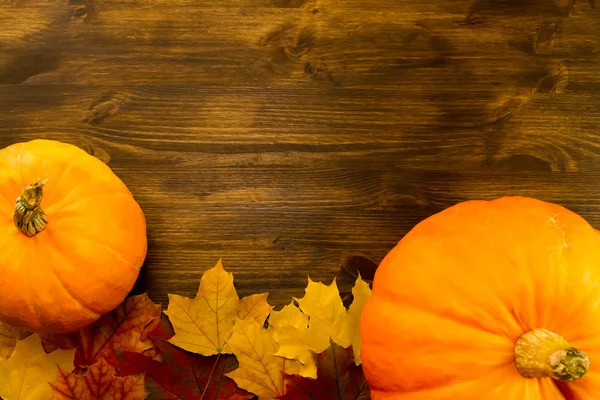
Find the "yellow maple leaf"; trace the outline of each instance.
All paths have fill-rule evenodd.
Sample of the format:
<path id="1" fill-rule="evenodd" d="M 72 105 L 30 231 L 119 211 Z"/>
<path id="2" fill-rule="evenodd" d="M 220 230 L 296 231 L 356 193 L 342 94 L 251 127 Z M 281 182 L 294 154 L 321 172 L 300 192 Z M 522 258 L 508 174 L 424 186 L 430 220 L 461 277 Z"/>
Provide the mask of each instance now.
<path id="1" fill-rule="evenodd" d="M 344 325 L 338 337 L 341 337 L 343 342 L 351 342 L 356 366 L 362 363 L 360 355 L 360 317 L 366 302 L 372 293 L 368 283 L 362 280 L 360 274 L 352 290 L 353 298 L 353 302 L 350 306 L 348 312 L 348 316 Z"/>
<path id="2" fill-rule="evenodd" d="M 268 293 L 261 294 L 251 295 L 241 299 L 239 303 L 237 315 L 241 319 L 252 318 L 262 325 L 265 321 L 267 317 L 271 312 L 273 308 L 267 301 Z"/>
<path id="3" fill-rule="evenodd" d="M 316 327 L 312 326 L 300 329 L 288 326 L 274 328 L 274 339 L 280 346 L 275 355 L 298 361 L 303 365 L 297 374 L 312 379 L 317 379 L 317 367 L 313 353 L 319 353 L 327 349 L 330 344 L 330 338 Z"/>
<path id="4" fill-rule="evenodd" d="M 298 374 L 305 377 L 315 379 L 317 378 L 317 368 L 313 353 L 319 353 L 325 350 L 329 345 L 329 336 L 314 326 L 308 326 L 308 315 L 302 313 L 300 309 L 292 303 L 287 305 L 280 311 L 273 313 L 270 318 L 270 324 L 273 328 L 273 336 L 275 340 L 279 345 L 279 349 L 275 355 L 298 361 L 303 365 Z"/>
<path id="5" fill-rule="evenodd" d="M 222 353 L 231 353 L 227 342 L 232 332 L 238 310 L 239 298 L 233 284 L 233 275 L 225 271 L 220 259 L 216 266 L 206 272 L 201 279 L 199 290 L 195 298 L 191 299 L 179 295 L 169 294 L 169 304 L 166 312 L 173 326 L 175 335 L 168 341 L 183 349 L 206 356 Z"/>
<path id="6" fill-rule="evenodd" d="M 22 329 L 16 328 L 4 322 L 0 321 L 0 360 L 8 360 L 12 354 L 18 339 L 19 341 L 27 337 L 31 333 Z"/>
<path id="7" fill-rule="evenodd" d="M 292 301 L 289 305 L 284 306 L 282 310 L 272 312 L 269 318 L 269 325 L 274 327 L 291 326 L 297 328 L 306 328 L 308 324 L 308 315 L 304 314 Z"/>
<path id="8" fill-rule="evenodd" d="M 38 335 L 31 335 L 23 340 L 17 340 L 15 348 L 9 359 L 5 361 L 0 361 L 0 397 L 5 400 L 49 400 L 53 398 L 53 393 L 49 382 L 55 379 L 58 371 L 57 367 L 67 370 L 72 370 L 75 350 L 56 350 L 49 354 L 45 353 Z"/>
<path id="9" fill-rule="evenodd" d="M 275 399 L 285 394 L 286 390 L 286 374 L 297 374 L 301 366 L 299 362 L 274 355 L 278 351 L 278 346 L 273 337 L 273 329 L 266 329 L 260 325 L 253 319 L 237 320 L 233 329 L 233 334 L 229 341 L 230 346 L 239 363 L 239 368 L 226 375 L 236 382 L 239 387 L 258 396 L 259 400 L 266 400 Z"/>
<path id="10" fill-rule="evenodd" d="M 294 298 L 298 303 L 302 312 L 310 316 L 309 325 L 318 331 L 330 337 L 336 343 L 345 348 L 351 345 L 351 342 L 347 336 L 343 334 L 342 329 L 345 324 L 348 317 L 346 308 L 343 306 L 335 278 L 330 285 L 325 285 L 320 282 L 314 282 L 309 278 L 304 297 L 300 299 Z"/>
<path id="11" fill-rule="evenodd" d="M 329 286 L 309 280 L 304 299 L 297 299 L 302 311 L 292 303 L 288 305 L 282 310 L 271 315 L 270 322 L 274 330 L 274 338 L 281 348 L 274 354 L 287 358 L 299 361 L 302 365 L 299 374 L 305 377 L 316 379 L 317 371 L 314 354 L 324 352 L 330 345 L 330 339 L 337 344 L 345 348 L 352 346 L 356 355 L 355 364 L 360 365 L 360 316 L 365 303 L 371 293 L 370 286 L 359 277 L 352 291 L 354 299 L 349 311 L 344 308 L 335 280 Z"/>

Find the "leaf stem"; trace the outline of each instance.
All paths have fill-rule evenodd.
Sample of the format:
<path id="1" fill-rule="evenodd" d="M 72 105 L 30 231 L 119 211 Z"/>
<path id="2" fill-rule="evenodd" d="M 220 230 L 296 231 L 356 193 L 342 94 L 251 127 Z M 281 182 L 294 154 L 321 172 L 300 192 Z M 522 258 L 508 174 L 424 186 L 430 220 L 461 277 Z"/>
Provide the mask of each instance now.
<path id="1" fill-rule="evenodd" d="M 210 384 L 212 377 L 215 371 L 219 361 L 221 353 L 218 353 L 214 364 L 212 369 L 209 375 L 206 386 L 205 387 L 201 396 L 201 400 L 203 400 Z"/>

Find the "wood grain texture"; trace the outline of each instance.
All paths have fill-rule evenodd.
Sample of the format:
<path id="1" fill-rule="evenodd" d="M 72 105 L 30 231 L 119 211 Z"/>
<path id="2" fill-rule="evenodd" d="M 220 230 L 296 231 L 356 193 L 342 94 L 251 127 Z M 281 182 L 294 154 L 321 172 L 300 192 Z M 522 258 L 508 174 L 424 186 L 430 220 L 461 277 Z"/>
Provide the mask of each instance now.
<path id="1" fill-rule="evenodd" d="M 150 249 L 137 291 L 147 290 L 153 300 L 166 303 L 167 293 L 194 295 L 201 274 L 222 257 L 241 295 L 269 290 L 273 304 L 280 305 L 301 294 L 307 278 L 329 281 L 338 275 L 342 290 L 348 292 L 352 274 L 361 269 L 371 275 L 375 265 L 411 227 L 427 216 L 464 199 L 490 199 L 505 195 L 526 195 L 566 205 L 600 228 L 600 30 L 600 10 L 593 1 L 576 0 L 418 0 L 6 0 L 0 3 L 0 146 L 37 138 L 49 138 L 76 144 L 106 162 L 127 183 L 147 214 Z"/>

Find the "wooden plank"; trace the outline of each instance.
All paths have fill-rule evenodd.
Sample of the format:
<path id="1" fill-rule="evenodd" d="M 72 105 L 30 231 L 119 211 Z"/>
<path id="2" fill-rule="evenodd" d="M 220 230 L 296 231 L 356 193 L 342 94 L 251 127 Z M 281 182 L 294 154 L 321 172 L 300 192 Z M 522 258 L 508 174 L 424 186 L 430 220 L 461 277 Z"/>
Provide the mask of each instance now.
<path id="1" fill-rule="evenodd" d="M 439 91 L 440 99 L 423 98 L 419 93 L 402 93 L 386 90 L 299 89 L 207 88 L 142 87 L 124 88 L 61 86 L 5 86 L 0 87 L 0 130 L 6 139 L 45 137 L 68 140 L 78 135 L 91 139 L 108 153 L 128 149 L 127 159 L 140 155 L 141 163 L 148 158 L 161 165 L 182 163 L 182 152 L 199 157 L 194 163 L 197 168 L 237 166 L 296 165 L 367 167 L 375 163 L 394 167 L 454 171 L 476 168 L 511 170 L 523 167 L 523 160 L 528 159 L 527 168 L 552 171 L 590 171 L 598 167 L 597 127 L 599 123 L 598 100 L 594 93 L 529 93 L 487 102 L 483 94 L 459 104 L 451 102 Z M 559 69 L 556 81 L 559 92 L 563 91 Z"/>
<path id="2" fill-rule="evenodd" d="M 165 292 L 183 290 L 192 296 L 202 265 L 209 265 L 217 258 L 223 256 L 226 265 L 230 265 L 238 280 L 237 286 L 242 294 L 269 290 L 273 301 L 281 306 L 292 296 L 300 296 L 307 276 L 328 281 L 337 274 L 343 259 L 364 256 L 377 263 L 402 235 L 422 219 L 459 201 L 476 198 L 490 199 L 506 195 L 526 195 L 562 204 L 581 214 L 596 227 L 600 226 L 600 191 L 588 183 L 598 180 L 598 174 L 572 175 L 537 174 L 529 175 L 492 173 L 450 174 L 407 171 L 374 171 L 355 174 L 344 171 L 270 171 L 271 176 L 281 176 L 264 190 L 252 178 L 255 174 L 244 169 L 244 175 L 251 176 L 244 184 L 246 188 L 207 196 L 218 200 L 219 206 L 206 208 L 209 199 L 198 199 L 198 208 L 192 207 L 184 218 L 162 212 L 166 222 L 153 232 L 162 232 L 152 240 L 154 250 L 147 265 L 153 272 L 146 280 L 153 297 L 164 299 Z M 237 212 L 231 211 L 219 199 L 238 199 Z M 278 202 L 272 193 L 280 193 L 293 178 L 296 182 Z M 341 188 L 337 182 L 352 182 L 353 189 Z M 312 188 L 316 197 L 307 200 L 306 192 Z M 349 279 L 341 283 L 342 290 L 349 291 Z M 181 232 L 180 225 L 193 226 Z M 263 172 L 255 172 L 264 179 Z M 167 227 L 171 222 L 176 228 Z"/>
<path id="3" fill-rule="evenodd" d="M 600 37 L 597 26 L 600 11 L 582 3 L 571 9 L 553 2 L 529 2 L 538 5 L 518 8 L 511 2 L 497 4 L 483 1 L 471 6 L 462 1 L 438 2 L 377 2 L 326 0 L 302 3 L 297 7 L 288 7 L 276 0 L 255 3 L 248 0 L 225 2 L 178 2 L 173 7 L 164 2 L 145 1 L 127 2 L 99 1 L 68 5 L 61 1 L 41 3 L 32 1 L 16 6 L 3 6 L 5 33 L 0 33 L 0 43 L 9 49 L 0 59 L 0 83 L 133 84 L 197 84 L 259 86 L 392 87 L 396 89 L 430 91 L 437 87 L 463 85 L 463 92 L 474 94 L 486 90 L 494 96 L 500 84 L 505 91 L 531 87 L 546 69 L 566 60 L 573 62 L 582 58 L 597 60 L 597 55 L 580 50 L 597 48 Z"/>
<path id="4" fill-rule="evenodd" d="M 243 295 L 269 289 L 273 303 L 281 305 L 293 295 L 300 295 L 307 276 L 328 281 L 338 274 L 341 261 L 349 257 L 364 256 L 376 263 L 411 228 L 422 219 L 459 201 L 476 198 L 489 199 L 506 195 L 527 195 L 562 204 L 580 213 L 596 226 L 600 226 L 600 189 L 591 183 L 598 179 L 598 173 L 560 174 L 547 173 L 527 156 L 512 159 L 513 167 L 533 170 L 526 174 L 497 171 L 451 172 L 427 171 L 427 161 L 415 166 L 426 166 L 423 170 L 396 167 L 375 163 L 358 167 L 340 167 L 334 162 L 320 168 L 299 161 L 292 165 L 230 164 L 210 167 L 202 160 L 203 154 L 188 150 L 189 144 L 183 140 L 178 151 L 150 152 L 144 150 L 145 141 L 138 141 L 140 147 L 122 143 L 122 138 L 90 140 L 87 148 L 93 153 L 110 156 L 110 165 L 129 186 L 147 214 L 150 245 L 143 280 L 153 300 L 166 302 L 166 294 L 176 292 L 192 296 L 202 272 L 221 257 L 236 276 L 238 288 Z M 82 136 L 71 132 L 60 139 L 80 144 Z M 23 136 L 4 134 L 0 135 L 3 146 Z M 341 289 L 348 291 L 350 280 L 342 280 Z M 110 143 L 110 146 L 96 147 L 95 143 Z M 235 160 L 235 155 L 228 153 L 222 156 Z"/>
<path id="5" fill-rule="evenodd" d="M 78 134 L 93 139 L 108 152 L 132 149 L 128 157 L 144 154 L 142 158 L 167 163 L 182 159 L 181 152 L 197 156 L 196 166 L 205 168 L 236 165 L 333 165 L 368 165 L 373 162 L 409 166 L 418 161 L 427 169 L 425 161 L 429 161 L 432 168 L 459 168 L 463 165 L 481 165 L 486 150 L 480 134 L 460 120 L 453 122 L 431 100 L 387 90 L 374 92 L 365 90 L 312 90 L 232 88 L 175 88 L 170 86 L 123 88 L 54 86 L 3 86 L 0 90 L 0 134 L 4 137 L 34 138 L 39 136 L 68 140 Z M 471 112 L 478 116 L 477 103 L 465 103 L 455 110 L 457 116 Z M 475 121 L 477 127 L 486 121 Z"/>
<path id="6" fill-rule="evenodd" d="M 194 295 L 201 274 L 221 257 L 234 274 L 241 295 L 270 290 L 272 303 L 280 305 L 301 294 L 308 274 L 314 279 L 329 281 L 339 273 L 341 264 L 377 263 L 406 232 L 422 219 L 457 202 L 475 198 L 489 199 L 506 195 L 525 195 L 564 204 L 600 227 L 600 190 L 597 185 L 600 151 L 598 141 L 600 10 L 587 1 L 534 1 L 256 0 L 26 0 L 0 3 L 0 146 L 37 138 L 50 138 L 79 145 L 108 163 L 134 192 L 148 217 L 150 250 L 137 290 L 147 290 L 155 301 L 166 302 L 167 293 Z M 340 274 L 342 290 L 348 291 L 351 279 Z"/>

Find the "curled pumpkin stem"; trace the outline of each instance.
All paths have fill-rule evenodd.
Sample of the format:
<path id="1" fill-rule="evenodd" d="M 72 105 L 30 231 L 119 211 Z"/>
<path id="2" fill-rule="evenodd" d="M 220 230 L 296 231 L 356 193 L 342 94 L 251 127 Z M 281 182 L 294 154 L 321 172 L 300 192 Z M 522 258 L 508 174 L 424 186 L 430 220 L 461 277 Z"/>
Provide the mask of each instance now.
<path id="1" fill-rule="evenodd" d="M 17 197 L 14 215 L 14 222 L 16 226 L 20 230 L 26 235 L 31 237 L 42 231 L 47 225 L 48 221 L 47 216 L 41 208 L 41 203 L 43 196 L 43 187 L 46 182 L 39 179 L 37 181 L 23 189 L 20 197 Z"/>
<path id="2" fill-rule="evenodd" d="M 570 346 L 566 340 L 556 333 L 543 329 L 536 329 L 522 335 L 517 341 L 515 347 L 515 360 L 516 366 L 520 374 L 527 378 L 533 378 L 548 377 L 562 381 L 573 381 L 581 378 L 588 372 L 590 365 L 590 361 L 586 354 L 579 350 Z"/>

